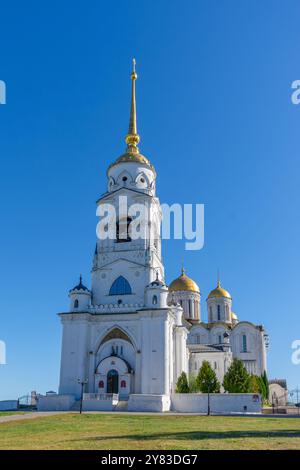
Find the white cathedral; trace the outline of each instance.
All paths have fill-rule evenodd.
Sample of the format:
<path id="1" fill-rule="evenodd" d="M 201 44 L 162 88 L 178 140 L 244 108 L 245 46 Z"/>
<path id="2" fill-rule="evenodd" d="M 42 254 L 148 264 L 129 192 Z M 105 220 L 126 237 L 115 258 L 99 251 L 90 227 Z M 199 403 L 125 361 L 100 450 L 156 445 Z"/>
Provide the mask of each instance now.
<path id="1" fill-rule="evenodd" d="M 68 312 L 60 313 L 63 330 L 59 395 L 72 395 L 79 400 L 81 393 L 81 382 L 84 382 L 84 392 L 91 395 L 119 394 L 125 401 L 134 396 L 137 409 L 142 408 L 147 397 L 158 404 L 169 400 L 175 390 L 178 377 L 184 370 L 188 376 L 196 375 L 204 359 L 208 360 L 215 371 L 220 382 L 234 357 L 241 359 L 250 373 L 260 375 L 266 370 L 266 334 L 263 326 L 240 320 L 232 310 L 232 298 L 229 292 L 222 287 L 220 281 L 206 298 L 208 321 L 202 321 L 200 288 L 182 269 L 181 275 L 167 286 L 161 252 L 161 211 L 159 199 L 156 195 L 156 172 L 149 160 L 140 153 L 138 146 L 140 138 L 137 132 L 136 115 L 135 83 L 137 75 L 134 67 L 131 77 L 132 92 L 129 131 L 126 137 L 127 151 L 110 165 L 107 172 L 108 183 L 107 190 L 97 201 L 98 206 L 109 203 L 118 208 L 120 194 L 127 197 L 130 204 L 143 203 L 151 213 L 152 236 L 133 240 L 130 236 L 130 220 L 118 220 L 115 239 L 97 239 L 92 269 L 91 290 L 84 286 L 81 277 L 79 284 L 69 291 L 70 307 Z M 118 233 L 122 223 L 128 231 L 127 237 L 120 239 Z"/>

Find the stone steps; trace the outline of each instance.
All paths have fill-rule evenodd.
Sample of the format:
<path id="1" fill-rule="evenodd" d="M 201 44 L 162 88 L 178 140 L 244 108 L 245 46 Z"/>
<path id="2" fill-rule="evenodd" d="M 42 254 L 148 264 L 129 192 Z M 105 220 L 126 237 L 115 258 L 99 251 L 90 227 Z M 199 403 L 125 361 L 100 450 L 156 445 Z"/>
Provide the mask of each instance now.
<path id="1" fill-rule="evenodd" d="M 116 406 L 114 411 L 127 411 L 128 407 L 128 400 L 119 400 L 118 404 Z"/>

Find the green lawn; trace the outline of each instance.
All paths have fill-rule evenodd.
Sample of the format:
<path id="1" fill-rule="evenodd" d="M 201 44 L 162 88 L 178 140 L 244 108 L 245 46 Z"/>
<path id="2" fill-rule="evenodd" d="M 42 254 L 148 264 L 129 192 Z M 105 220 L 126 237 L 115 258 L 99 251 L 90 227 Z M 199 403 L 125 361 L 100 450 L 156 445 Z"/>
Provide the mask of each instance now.
<path id="1" fill-rule="evenodd" d="M 102 414 L 63 414 L 30 420 L 0 423 L 0 449 L 103 449 L 107 450 L 120 449 L 146 449 L 151 450 L 168 449 L 181 449 L 185 450 L 200 449 L 300 449 L 300 419 L 294 418 L 213 417 L 199 416 L 173 416 Z"/>
<path id="2" fill-rule="evenodd" d="M 18 414 L 24 414 L 24 412 L 16 411 L 6 411 L 4 412 L 0 412 L 0 417 L 5 416 L 13 415 Z"/>

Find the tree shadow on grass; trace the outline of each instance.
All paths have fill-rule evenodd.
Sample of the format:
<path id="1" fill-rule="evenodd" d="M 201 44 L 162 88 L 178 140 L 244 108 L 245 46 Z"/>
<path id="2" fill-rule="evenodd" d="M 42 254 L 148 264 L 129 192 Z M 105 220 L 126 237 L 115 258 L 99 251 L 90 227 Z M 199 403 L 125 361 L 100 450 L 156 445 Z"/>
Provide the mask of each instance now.
<path id="1" fill-rule="evenodd" d="M 103 441 L 107 440 L 109 441 L 114 439 L 123 440 L 155 440 L 163 439 L 164 440 L 191 440 L 218 439 L 216 440 L 225 439 L 256 438 L 300 438 L 300 431 L 293 430 L 275 431 L 256 431 L 229 431 L 225 432 L 211 431 L 172 432 L 158 433 L 146 433 L 122 435 L 118 435 L 94 436 L 76 439 L 72 439 L 71 442 L 80 441 Z"/>

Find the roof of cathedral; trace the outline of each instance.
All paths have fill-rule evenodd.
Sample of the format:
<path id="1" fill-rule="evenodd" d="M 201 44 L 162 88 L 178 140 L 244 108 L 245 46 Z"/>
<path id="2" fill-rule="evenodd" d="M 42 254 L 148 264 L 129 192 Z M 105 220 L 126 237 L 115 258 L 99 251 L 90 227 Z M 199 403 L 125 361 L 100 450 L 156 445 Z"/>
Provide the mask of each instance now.
<path id="1" fill-rule="evenodd" d="M 176 291 L 190 291 L 200 293 L 200 289 L 196 282 L 186 275 L 184 269 L 182 269 L 182 274 L 169 285 L 169 291 L 173 292 Z"/>
<path id="2" fill-rule="evenodd" d="M 135 66 L 135 59 L 133 59 L 133 69 L 131 75 L 132 88 L 131 95 L 131 104 L 129 126 L 128 133 L 125 138 L 125 141 L 127 145 L 126 152 L 122 155 L 114 162 L 109 166 L 109 168 L 123 162 L 135 162 L 145 164 L 151 168 L 155 174 L 155 169 L 148 159 L 143 155 L 139 151 L 138 145 L 140 141 L 140 137 L 137 131 L 136 103 L 135 84 L 137 77 Z"/>
<path id="3" fill-rule="evenodd" d="M 217 345 L 199 344 L 200 343 L 192 344 L 191 342 L 188 346 L 192 349 L 193 349 L 193 352 L 203 353 L 208 352 L 218 352 L 223 351 L 223 345 Z"/>
<path id="4" fill-rule="evenodd" d="M 218 282 L 217 287 L 210 292 L 208 296 L 209 300 L 211 298 L 222 298 L 220 297 L 231 299 L 231 296 L 229 292 L 223 288 L 221 286 L 220 280 L 218 280 Z"/>
<path id="5" fill-rule="evenodd" d="M 89 289 L 85 286 L 83 285 L 82 281 L 82 277 L 80 274 L 79 283 L 79 284 L 74 287 L 74 288 L 70 290 L 70 292 L 73 291 L 78 290 L 89 291 Z"/>

